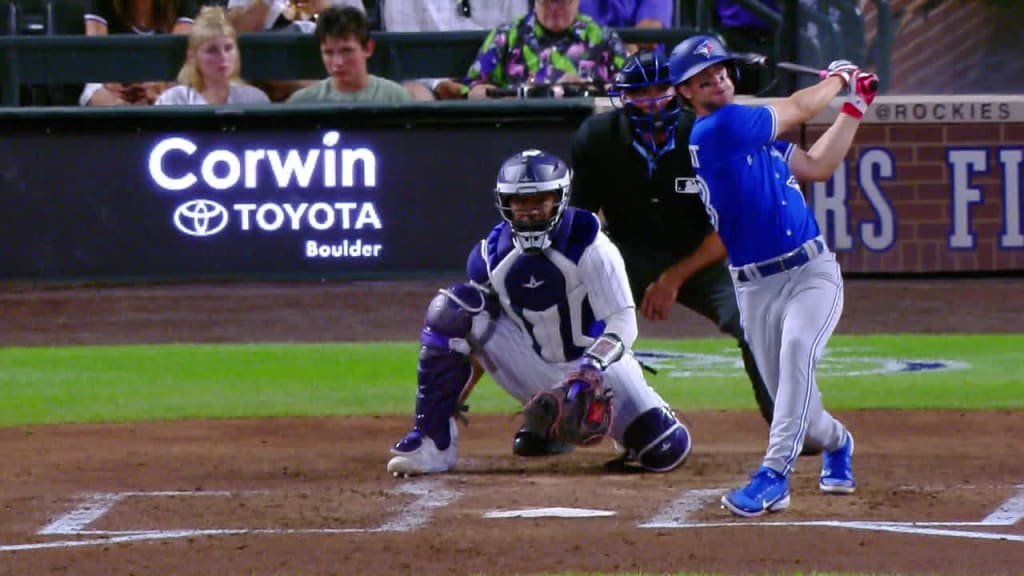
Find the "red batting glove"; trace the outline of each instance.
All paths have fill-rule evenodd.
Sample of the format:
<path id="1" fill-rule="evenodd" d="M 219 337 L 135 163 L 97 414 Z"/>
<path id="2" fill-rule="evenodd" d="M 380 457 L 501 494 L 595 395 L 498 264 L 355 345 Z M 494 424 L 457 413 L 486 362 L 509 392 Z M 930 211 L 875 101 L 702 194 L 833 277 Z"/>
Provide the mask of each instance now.
<path id="1" fill-rule="evenodd" d="M 875 74 L 857 71 L 854 80 L 854 88 L 846 99 L 842 107 L 842 112 L 856 119 L 861 119 L 877 95 L 878 78 Z M 872 81 L 877 88 L 871 89 Z"/>

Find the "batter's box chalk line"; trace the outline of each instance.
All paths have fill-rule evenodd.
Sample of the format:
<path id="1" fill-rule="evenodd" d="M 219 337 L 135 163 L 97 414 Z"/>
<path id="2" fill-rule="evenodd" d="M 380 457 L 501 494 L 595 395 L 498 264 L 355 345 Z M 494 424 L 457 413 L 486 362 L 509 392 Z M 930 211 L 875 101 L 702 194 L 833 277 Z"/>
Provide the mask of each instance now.
<path id="1" fill-rule="evenodd" d="M 89 530 L 89 526 L 111 511 L 117 504 L 128 498 L 191 497 L 227 497 L 248 494 L 268 494 L 264 492 L 202 492 L 180 491 L 99 493 L 86 496 L 78 506 L 53 520 L 37 532 L 37 536 L 56 536 L 66 538 L 61 540 L 16 544 L 0 544 L 0 553 L 7 552 L 106 545 L 145 541 L 200 537 L 263 534 L 335 534 L 414 531 L 429 523 L 435 511 L 454 503 L 462 496 L 462 492 L 451 487 L 440 478 L 428 478 L 405 481 L 389 493 L 413 497 L 411 501 L 394 510 L 389 518 L 380 526 L 359 528 L 261 529 L 234 528 L 161 530 Z M 737 519 L 728 521 L 696 521 L 691 519 L 695 513 L 715 503 L 726 490 L 721 488 L 691 490 L 685 491 L 649 519 L 639 524 L 637 528 L 676 529 L 700 529 L 756 527 L 819 527 L 889 532 L 927 536 L 940 536 L 973 539 L 1024 542 L 1024 535 L 976 531 L 969 528 L 990 529 L 1016 525 L 1024 516 L 1024 484 L 1016 485 L 1017 493 L 1005 501 L 981 521 L 915 522 L 885 521 L 754 521 Z"/>
<path id="2" fill-rule="evenodd" d="M 961 521 L 911 522 L 889 521 L 839 521 L 835 520 L 817 521 L 752 521 L 744 519 L 736 519 L 729 521 L 690 521 L 692 514 L 702 509 L 712 501 L 716 501 L 727 491 L 723 489 L 690 490 L 684 493 L 655 516 L 639 525 L 640 528 L 677 529 L 696 529 L 750 527 L 827 527 L 889 532 L 930 536 L 941 536 L 974 539 L 1024 542 L 1024 534 L 1011 534 L 965 530 L 961 528 L 992 528 L 1013 526 L 1024 518 L 1024 484 L 1016 485 L 1017 493 L 1001 504 L 981 522 Z"/>
<path id="3" fill-rule="evenodd" d="M 0 545 L 0 552 L 5 552 L 104 545 L 142 541 L 200 537 L 263 534 L 338 534 L 386 532 L 405 532 L 417 530 L 429 522 L 435 510 L 446 507 L 457 500 L 462 494 L 439 479 L 421 479 L 403 483 L 389 493 L 414 497 L 411 501 L 394 511 L 384 523 L 378 526 L 358 528 L 261 529 L 239 528 L 158 530 L 151 529 L 129 530 L 89 530 L 89 526 L 111 511 L 117 504 L 128 498 L 191 497 L 223 497 L 264 494 L 268 492 L 203 492 L 181 491 L 97 493 L 86 496 L 77 507 L 53 520 L 37 532 L 37 536 L 62 536 L 65 540 L 20 544 Z"/>

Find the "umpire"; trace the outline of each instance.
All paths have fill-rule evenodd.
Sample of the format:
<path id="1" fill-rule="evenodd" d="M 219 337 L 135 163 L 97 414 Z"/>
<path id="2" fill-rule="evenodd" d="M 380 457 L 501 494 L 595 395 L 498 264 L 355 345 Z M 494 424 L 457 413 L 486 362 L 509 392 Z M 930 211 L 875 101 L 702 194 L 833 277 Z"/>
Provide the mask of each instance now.
<path id="1" fill-rule="evenodd" d="M 734 289 L 725 259 L 726 249 L 711 224 L 700 194 L 701 186 L 691 165 L 688 142 L 694 119 L 693 113 L 679 104 L 670 84 L 668 59 L 659 52 L 643 52 L 634 56 L 619 73 L 609 94 L 616 109 L 589 117 L 575 134 L 572 144 L 573 179 L 571 205 L 601 213 L 607 232 L 622 252 L 635 301 L 640 303 L 640 312 L 649 320 L 666 320 L 673 300 L 711 320 L 722 331 L 736 338 L 762 416 L 770 424 L 774 406 L 743 335 Z"/>

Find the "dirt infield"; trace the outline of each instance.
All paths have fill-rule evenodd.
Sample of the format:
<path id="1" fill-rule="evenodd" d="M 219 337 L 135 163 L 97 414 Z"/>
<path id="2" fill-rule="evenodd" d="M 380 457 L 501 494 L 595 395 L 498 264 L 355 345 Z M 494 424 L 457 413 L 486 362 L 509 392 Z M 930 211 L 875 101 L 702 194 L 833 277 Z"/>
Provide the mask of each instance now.
<path id="1" fill-rule="evenodd" d="M 766 573 L 821 570 L 927 574 L 1023 574 L 1024 561 L 1024 421 L 1019 412 L 864 412 L 839 414 L 857 435 L 858 494 L 847 497 L 824 496 L 816 489 L 817 458 L 803 457 L 793 478 L 793 508 L 758 521 L 732 519 L 715 504 L 724 489 L 743 483 L 764 450 L 765 427 L 754 413 L 684 412 L 695 437 L 695 451 L 683 469 L 664 476 L 606 472 L 602 465 L 614 455 L 607 444 L 551 459 L 525 460 L 512 457 L 509 443 L 517 423 L 509 416 L 475 417 L 463 434 L 457 473 L 412 481 L 390 478 L 384 469 L 388 445 L 404 433 L 410 417 L 266 419 L 0 428 L 0 574 L 501 574 L 563 571 Z M 438 281 L 397 284 L 371 283 L 283 285 L 266 284 L 39 289 L 8 287 L 0 295 L 0 345 L 75 345 L 104 343 L 410 340 L 419 330 L 423 309 Z M 1024 280 L 847 281 L 847 305 L 837 333 L 904 332 L 1017 332 L 1024 317 Z M 709 323 L 677 309 L 669 324 L 641 325 L 642 336 L 714 336 Z M 491 517 L 553 507 L 590 510 L 598 516 L 583 518 Z"/>

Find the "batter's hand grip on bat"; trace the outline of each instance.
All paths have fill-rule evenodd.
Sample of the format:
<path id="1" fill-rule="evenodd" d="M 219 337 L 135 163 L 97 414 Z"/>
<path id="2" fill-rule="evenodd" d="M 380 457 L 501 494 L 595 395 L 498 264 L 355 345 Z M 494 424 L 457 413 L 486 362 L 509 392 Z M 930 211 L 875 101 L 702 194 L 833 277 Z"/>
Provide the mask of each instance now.
<path id="1" fill-rule="evenodd" d="M 857 81 L 859 89 L 864 92 L 877 92 L 879 86 L 878 79 L 873 75 L 859 77 Z"/>
<path id="2" fill-rule="evenodd" d="M 857 81 L 859 89 L 863 91 L 877 92 L 879 86 L 877 78 L 873 75 L 860 76 Z M 826 78 L 829 74 L 829 70 L 818 70 L 818 76 L 822 79 Z"/>

